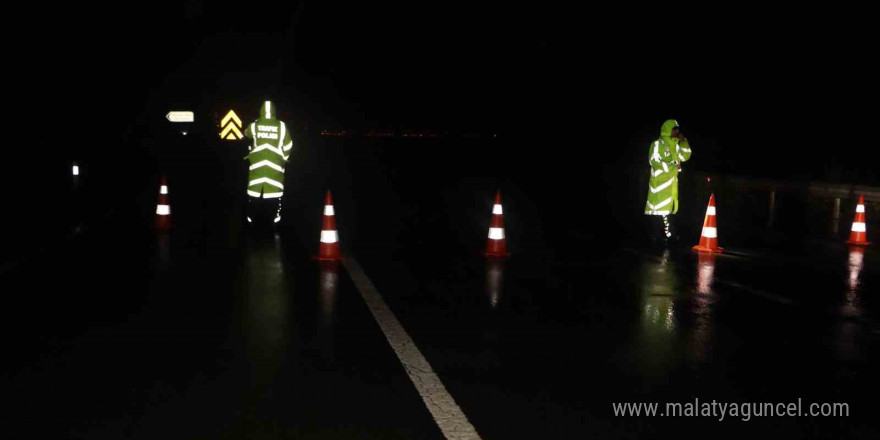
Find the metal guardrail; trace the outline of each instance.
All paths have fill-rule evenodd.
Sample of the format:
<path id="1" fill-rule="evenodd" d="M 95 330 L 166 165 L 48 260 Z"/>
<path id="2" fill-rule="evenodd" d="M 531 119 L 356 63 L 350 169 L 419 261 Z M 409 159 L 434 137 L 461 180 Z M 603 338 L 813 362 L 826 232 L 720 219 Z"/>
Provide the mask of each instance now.
<path id="1" fill-rule="evenodd" d="M 866 202 L 880 202 L 880 188 L 855 185 L 823 183 L 816 182 L 810 184 L 809 189 L 810 194 L 815 196 L 831 198 L 857 198 L 862 194 L 865 198 Z"/>
<path id="2" fill-rule="evenodd" d="M 829 200 L 833 202 L 829 211 L 829 230 L 831 234 L 840 234 L 841 226 L 846 224 L 847 213 L 842 212 L 842 206 L 855 203 L 860 196 L 864 196 L 869 211 L 880 207 L 875 204 L 880 203 L 880 187 L 840 183 L 779 181 L 741 176 L 695 173 L 690 176 L 696 180 L 708 183 L 710 178 L 713 184 L 718 184 L 734 191 L 744 191 L 761 192 L 767 194 L 767 205 L 766 227 L 773 228 L 776 218 L 778 200 L 777 193 L 793 192 L 809 198 Z"/>
<path id="3" fill-rule="evenodd" d="M 811 196 L 833 199 L 837 198 L 846 199 L 851 198 L 856 199 L 862 194 L 868 202 L 880 202 L 880 187 L 840 183 L 812 182 L 798 183 L 786 181 L 778 181 L 740 176 L 711 175 L 703 173 L 694 173 L 695 177 L 704 180 L 708 177 L 721 181 L 728 185 L 743 189 L 771 191 L 782 191 L 807 190 Z"/>

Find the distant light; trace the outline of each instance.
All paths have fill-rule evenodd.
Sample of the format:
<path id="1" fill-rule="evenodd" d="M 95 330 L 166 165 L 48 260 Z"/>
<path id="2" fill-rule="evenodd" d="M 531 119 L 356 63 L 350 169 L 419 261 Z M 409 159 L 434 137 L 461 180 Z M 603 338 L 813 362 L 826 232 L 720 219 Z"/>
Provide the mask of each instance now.
<path id="1" fill-rule="evenodd" d="M 74 176 L 78 176 L 79 174 L 79 168 L 77 165 L 73 165 L 72 170 L 72 172 Z"/>
<path id="2" fill-rule="evenodd" d="M 493 138 L 497 138 L 497 134 L 493 134 Z"/>
<path id="3" fill-rule="evenodd" d="M 276 217 L 274 220 L 274 223 L 278 223 L 281 219 L 280 217 Z"/>
<path id="4" fill-rule="evenodd" d="M 181 134 L 185 136 L 189 133 L 185 130 L 180 133 L 183 133 Z"/>
<path id="5" fill-rule="evenodd" d="M 707 176 L 706 180 L 708 181 L 706 182 L 711 182 L 711 178 Z"/>
<path id="6" fill-rule="evenodd" d="M 252 221 L 250 217 L 247 217 L 247 220 L 250 224 Z"/>

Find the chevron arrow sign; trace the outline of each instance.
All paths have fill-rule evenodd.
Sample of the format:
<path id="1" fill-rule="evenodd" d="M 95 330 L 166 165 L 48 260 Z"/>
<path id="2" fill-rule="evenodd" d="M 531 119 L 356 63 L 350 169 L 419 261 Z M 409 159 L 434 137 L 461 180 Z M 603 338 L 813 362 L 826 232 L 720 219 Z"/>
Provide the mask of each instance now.
<path id="1" fill-rule="evenodd" d="M 243 138 L 243 135 L 241 131 L 242 122 L 233 110 L 230 110 L 222 120 L 220 127 L 221 127 L 220 138 L 227 140 L 239 140 Z"/>

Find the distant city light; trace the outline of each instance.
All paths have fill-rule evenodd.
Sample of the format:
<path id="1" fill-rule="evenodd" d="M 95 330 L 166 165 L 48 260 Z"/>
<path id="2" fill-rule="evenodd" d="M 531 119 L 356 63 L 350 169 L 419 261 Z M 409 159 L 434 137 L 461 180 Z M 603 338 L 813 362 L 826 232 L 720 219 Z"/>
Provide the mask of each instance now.
<path id="1" fill-rule="evenodd" d="M 484 135 L 477 133 L 470 132 L 458 133 L 452 133 L 446 130 L 434 129 L 379 129 L 375 128 L 358 130 L 342 129 L 323 129 L 319 131 L 319 135 L 323 137 L 347 137 L 388 138 L 415 139 L 434 139 L 454 137 L 458 137 L 475 139 L 482 138 Z M 497 134 L 492 134 L 492 137 L 497 138 Z M 488 137 L 490 134 L 484 134 Z"/>

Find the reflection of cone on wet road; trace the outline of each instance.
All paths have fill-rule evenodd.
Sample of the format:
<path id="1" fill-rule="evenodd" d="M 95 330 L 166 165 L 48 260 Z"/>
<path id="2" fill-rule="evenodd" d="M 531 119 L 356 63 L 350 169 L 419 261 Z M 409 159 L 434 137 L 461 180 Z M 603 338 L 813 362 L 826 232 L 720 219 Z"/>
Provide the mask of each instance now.
<path id="1" fill-rule="evenodd" d="M 713 193 L 710 197 L 699 244 L 693 247 L 693 250 L 701 252 L 707 252 L 720 253 L 724 250 L 718 246 L 717 241 L 716 208 L 715 205 L 715 197 Z"/>
<path id="2" fill-rule="evenodd" d="M 321 313 L 321 327 L 331 327 L 335 311 L 336 294 L 338 283 L 339 261 L 320 261 L 320 288 L 319 305 Z"/>
<path id="3" fill-rule="evenodd" d="M 711 287 L 714 280 L 713 276 L 716 256 L 714 253 L 706 253 L 702 252 L 698 254 L 697 281 L 697 289 L 700 294 L 706 295 L 711 293 Z"/>
<path id="4" fill-rule="evenodd" d="M 320 270 L 318 303 L 319 311 L 316 342 L 320 350 L 321 355 L 320 364 L 322 366 L 332 363 L 335 358 L 336 349 L 335 336 L 336 307 L 337 293 L 339 281 L 339 273 L 341 265 L 339 261 L 320 261 L 318 265 Z"/>
<path id="5" fill-rule="evenodd" d="M 503 221 L 503 212 L 500 191 L 497 191 L 493 208 L 493 213 L 485 254 L 486 256 L 505 257 L 511 255 L 507 252 L 505 231 Z"/>
<path id="6" fill-rule="evenodd" d="M 492 258 L 487 260 L 486 285 L 486 290 L 488 295 L 491 308 L 495 309 L 498 305 L 502 296 L 504 269 L 504 260 L 500 259 Z"/>
<path id="7" fill-rule="evenodd" d="M 156 210 L 155 227 L 157 230 L 164 231 L 171 229 L 171 216 L 170 205 L 168 201 L 168 189 L 166 176 L 162 175 L 158 200 Z"/>
<path id="8" fill-rule="evenodd" d="M 319 253 L 314 258 L 323 261 L 334 261 L 341 260 L 338 238 L 338 233 L 336 227 L 335 216 L 335 212 L 330 191 L 328 190 L 326 195 L 322 230 L 321 233 Z"/>
<path id="9" fill-rule="evenodd" d="M 865 203 L 863 194 L 859 199 L 854 220 L 851 229 L 851 234 L 847 243 L 852 245 L 865 246 L 871 244 L 867 241 L 866 234 L 866 226 Z"/>

